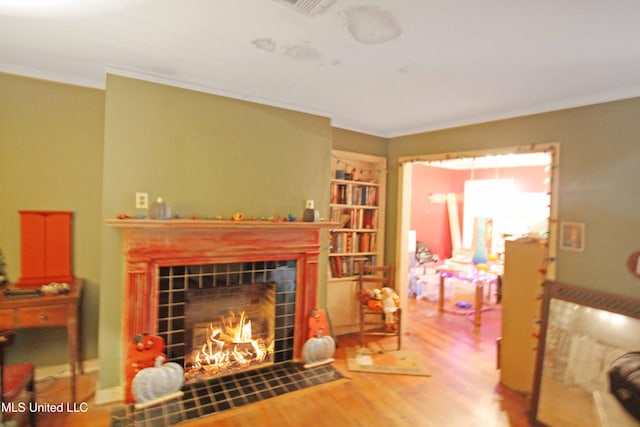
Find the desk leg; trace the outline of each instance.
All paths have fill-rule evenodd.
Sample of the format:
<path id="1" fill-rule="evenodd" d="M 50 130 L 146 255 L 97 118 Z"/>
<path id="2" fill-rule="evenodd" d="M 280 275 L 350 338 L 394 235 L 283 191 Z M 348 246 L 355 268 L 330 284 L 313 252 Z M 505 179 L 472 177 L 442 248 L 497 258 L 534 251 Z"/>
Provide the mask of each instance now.
<path id="1" fill-rule="evenodd" d="M 444 296 L 445 276 L 441 274 L 440 273 L 439 288 L 438 310 L 438 311 L 441 316 L 444 312 Z"/>
<path id="2" fill-rule="evenodd" d="M 73 309 L 73 315 L 69 316 L 67 325 L 67 329 L 70 353 L 71 381 L 71 401 L 76 403 L 77 393 L 77 377 L 76 377 L 78 369 L 82 370 L 80 358 L 80 342 L 77 312 L 78 314 L 77 307 Z"/>
<path id="3" fill-rule="evenodd" d="M 479 332 L 481 327 L 481 316 L 483 304 L 484 294 L 484 284 L 482 281 L 478 281 L 476 285 L 475 304 L 474 327 L 475 332 Z"/>

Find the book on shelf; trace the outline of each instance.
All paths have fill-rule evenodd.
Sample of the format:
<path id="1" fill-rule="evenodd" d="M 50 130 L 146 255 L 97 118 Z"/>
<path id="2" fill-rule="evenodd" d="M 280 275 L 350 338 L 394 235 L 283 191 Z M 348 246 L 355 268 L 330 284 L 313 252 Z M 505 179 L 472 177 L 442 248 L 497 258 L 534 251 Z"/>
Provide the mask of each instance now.
<path id="1" fill-rule="evenodd" d="M 370 252 L 371 233 L 360 233 L 359 238 L 359 252 Z"/>
<path id="2" fill-rule="evenodd" d="M 338 204 L 364 206 L 378 206 L 378 188 L 374 186 L 360 185 L 349 185 L 337 182 L 333 182 L 331 185 L 331 189 L 330 202 L 334 204 Z"/>
<path id="3" fill-rule="evenodd" d="M 340 224 L 340 228 L 353 228 L 352 224 L 354 215 L 352 210 L 346 210 L 341 213 L 339 222 Z"/>
<path id="4" fill-rule="evenodd" d="M 359 228 L 370 229 L 374 229 L 376 228 L 378 212 L 375 210 L 364 210 L 362 213 L 362 226 Z"/>
<path id="5" fill-rule="evenodd" d="M 348 229 L 377 229 L 378 212 L 377 209 L 359 208 L 351 209 L 353 208 L 343 208 L 331 207 L 331 221 L 336 222 L 341 225 L 337 228 Z"/>
<path id="6" fill-rule="evenodd" d="M 348 253 L 354 252 L 353 241 L 353 234 L 351 233 L 346 233 L 345 236 L 345 252 Z"/>
<path id="7" fill-rule="evenodd" d="M 376 257 L 375 255 L 369 255 L 364 257 L 344 256 L 335 255 L 330 257 L 330 270 L 332 278 L 338 278 L 351 277 L 359 275 L 361 267 L 365 262 L 370 265 L 375 265 Z"/>
<path id="8" fill-rule="evenodd" d="M 339 256 L 331 256 L 330 259 L 331 276 L 335 278 L 338 278 L 343 277 L 341 260 Z"/>
<path id="9" fill-rule="evenodd" d="M 347 199 L 348 201 L 347 194 L 347 186 L 343 184 L 339 184 L 338 187 L 338 196 L 337 203 L 342 204 L 348 204 Z"/>

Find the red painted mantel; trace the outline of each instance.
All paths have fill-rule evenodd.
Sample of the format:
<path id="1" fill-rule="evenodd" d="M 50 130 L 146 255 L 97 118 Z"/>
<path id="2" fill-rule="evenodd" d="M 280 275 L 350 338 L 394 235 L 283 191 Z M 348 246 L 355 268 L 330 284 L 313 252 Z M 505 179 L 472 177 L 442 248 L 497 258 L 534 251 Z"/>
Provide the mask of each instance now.
<path id="1" fill-rule="evenodd" d="M 124 229 L 124 253 L 126 268 L 124 303 L 124 326 L 123 337 L 126 345 L 134 336 L 142 332 L 157 333 L 158 279 L 158 268 L 164 266 L 287 260 L 297 260 L 296 279 L 296 315 L 297 323 L 294 335 L 294 358 L 300 359 L 302 347 L 306 339 L 307 319 L 312 309 L 317 308 L 318 292 L 318 265 L 320 246 L 320 231 L 324 228 L 337 227 L 336 223 L 328 222 L 240 221 L 191 219 L 152 220 L 141 219 L 107 219 L 107 225 Z"/>

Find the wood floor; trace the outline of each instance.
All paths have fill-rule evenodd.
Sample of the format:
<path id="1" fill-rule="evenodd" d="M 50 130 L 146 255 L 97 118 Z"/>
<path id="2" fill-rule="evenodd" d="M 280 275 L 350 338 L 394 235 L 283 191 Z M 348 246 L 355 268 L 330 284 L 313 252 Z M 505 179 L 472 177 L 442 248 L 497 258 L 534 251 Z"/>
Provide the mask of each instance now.
<path id="1" fill-rule="evenodd" d="M 501 310 L 499 306 L 483 313 L 483 325 L 480 333 L 474 333 L 471 319 L 462 315 L 448 314 L 438 317 L 436 304 L 425 300 L 412 299 L 409 304 L 406 334 L 403 338 L 403 348 L 418 351 L 431 373 L 431 377 L 406 376 L 350 372 L 345 368 L 344 348 L 357 345 L 356 336 L 339 337 L 334 366 L 346 377 L 342 380 L 285 395 L 179 425 L 187 427 L 215 426 L 260 426 L 297 427 L 306 425 L 335 427 L 340 426 L 452 426 L 479 427 L 528 426 L 528 400 L 499 385 L 499 372 L 496 368 L 496 339 L 500 333 Z M 93 406 L 91 396 L 95 382 L 90 374 L 81 379 L 80 396 L 88 396 L 89 412 L 40 416 L 38 426 L 109 426 L 109 406 Z M 66 383 L 61 379 L 55 384 L 42 392 L 39 400 L 52 396 L 64 396 Z M 393 349 L 394 341 L 370 342 L 370 347 Z"/>

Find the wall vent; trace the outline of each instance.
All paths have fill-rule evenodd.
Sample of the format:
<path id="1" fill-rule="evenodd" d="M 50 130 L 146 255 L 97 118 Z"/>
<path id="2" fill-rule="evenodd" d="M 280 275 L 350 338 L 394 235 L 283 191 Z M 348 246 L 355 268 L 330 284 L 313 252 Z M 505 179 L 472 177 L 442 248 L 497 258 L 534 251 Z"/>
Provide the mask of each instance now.
<path id="1" fill-rule="evenodd" d="M 307 15 L 312 16 L 318 14 L 322 12 L 332 4 L 335 0 L 276 0 L 282 3 L 286 4 L 303 13 Z"/>

